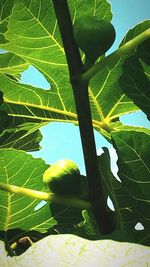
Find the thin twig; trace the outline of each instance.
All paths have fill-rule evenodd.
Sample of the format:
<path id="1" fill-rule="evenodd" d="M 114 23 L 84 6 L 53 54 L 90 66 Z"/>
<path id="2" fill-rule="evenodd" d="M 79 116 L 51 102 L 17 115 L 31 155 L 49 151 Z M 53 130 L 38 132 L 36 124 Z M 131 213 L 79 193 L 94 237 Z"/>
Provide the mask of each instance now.
<path id="1" fill-rule="evenodd" d="M 56 203 L 58 204 L 62 204 L 78 208 L 83 209 L 87 209 L 91 208 L 91 206 L 90 202 L 77 198 L 73 197 L 69 197 L 59 196 L 55 194 L 51 193 L 48 193 L 30 189 L 17 186 L 0 182 L 0 190 L 2 190 L 10 193 L 19 194 L 36 199 L 43 200 Z"/>

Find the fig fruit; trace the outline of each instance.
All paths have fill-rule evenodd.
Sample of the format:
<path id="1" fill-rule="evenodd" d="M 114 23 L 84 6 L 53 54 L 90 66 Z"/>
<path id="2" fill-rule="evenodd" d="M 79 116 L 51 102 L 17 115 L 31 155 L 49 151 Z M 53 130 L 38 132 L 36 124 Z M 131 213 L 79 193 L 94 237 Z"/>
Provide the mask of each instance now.
<path id="1" fill-rule="evenodd" d="M 43 178 L 43 182 L 48 185 L 51 192 L 55 194 L 60 195 L 66 196 L 71 195 L 79 196 L 81 193 L 81 180 L 80 173 L 78 167 L 72 160 L 66 159 L 62 159 L 51 165 L 44 173 Z"/>
<path id="2" fill-rule="evenodd" d="M 99 57 L 105 54 L 107 50 L 111 47 L 115 39 L 116 34 L 115 31 L 114 27 L 110 22 L 102 20 L 98 20 L 96 17 L 90 16 L 81 16 L 76 22 L 75 20 L 74 29 L 74 37 L 77 44 L 80 49 L 84 52 L 86 57 L 86 61 L 90 64 L 94 64 L 95 60 Z"/>

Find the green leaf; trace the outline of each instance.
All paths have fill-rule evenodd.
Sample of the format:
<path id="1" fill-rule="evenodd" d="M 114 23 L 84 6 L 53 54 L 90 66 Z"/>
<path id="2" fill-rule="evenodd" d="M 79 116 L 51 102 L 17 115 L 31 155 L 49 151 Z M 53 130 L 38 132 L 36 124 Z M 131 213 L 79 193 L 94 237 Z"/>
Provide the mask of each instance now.
<path id="1" fill-rule="evenodd" d="M 70 112 L 61 110 L 62 106 L 59 96 L 53 97 L 54 94 L 52 92 L 31 86 L 21 84 L 2 74 L 0 76 L 0 81 L 3 86 L 2 90 L 4 94 L 4 102 L 1 106 L 1 115 L 0 119 L 1 123 L 1 126 L 5 132 L 1 135 L 2 144 L 1 142 L 2 147 L 8 147 L 21 148 L 27 150 L 34 150 L 39 147 L 38 142 L 40 141 L 39 137 L 39 133 L 38 129 L 45 125 L 45 122 L 59 121 L 76 122 L 77 118 L 77 114 Z M 34 144 L 33 149 L 29 144 Z M 59 103 L 58 104 L 55 109 L 55 103 Z M 59 105 L 59 110 L 57 109 Z M 19 144 L 21 140 L 21 145 Z"/>
<path id="2" fill-rule="evenodd" d="M 104 152 L 101 156 L 98 157 L 98 161 L 100 166 L 101 171 L 101 175 L 103 178 L 103 188 L 105 195 L 106 200 L 109 196 L 114 206 L 113 216 L 114 214 L 114 219 L 116 223 L 116 231 L 109 235 L 103 236 L 100 238 L 107 239 L 113 239 L 118 241 L 129 242 L 135 242 L 140 243 L 148 246 L 150 241 L 149 236 L 149 231 L 148 221 L 145 220 L 144 224 L 145 228 L 144 230 L 135 230 L 135 227 L 138 222 L 142 222 L 144 218 L 141 213 L 139 217 L 139 204 L 132 196 L 128 191 L 124 183 L 115 178 L 112 173 L 110 167 L 110 158 L 108 150 L 109 149 L 103 148 Z"/>
<path id="3" fill-rule="evenodd" d="M 33 230 L 40 231 L 44 231 L 52 225 L 56 222 L 51 218 L 51 216 L 48 205 L 45 206 L 41 209 L 34 211 L 35 208 L 39 202 L 39 200 L 28 198 L 24 196 L 19 195 L 6 192 L 0 190 L 0 230 L 6 232 L 11 229 L 20 229 L 27 232 Z M 5 183 L 19 186 L 41 191 L 45 191 L 44 185 L 42 181 L 42 176 L 47 166 L 42 159 L 35 159 L 31 156 L 22 151 L 17 151 L 13 149 L 0 149 L 0 170 L 1 176 L 0 180 Z"/>
<path id="4" fill-rule="evenodd" d="M 118 230 L 121 226 L 122 221 L 121 220 L 121 215 L 119 210 L 118 201 L 116 195 L 115 189 L 116 183 L 120 188 L 120 183 L 113 175 L 110 168 L 110 159 L 109 152 L 107 148 L 103 147 L 103 149 L 104 153 L 100 156 L 98 156 L 98 161 L 101 174 L 102 180 L 102 184 L 105 196 L 106 202 L 107 200 L 107 198 L 110 197 L 113 203 L 115 210 L 114 216 L 117 218 L 115 218 L 117 225 Z"/>
<path id="5" fill-rule="evenodd" d="M 11 119 L 13 116 L 13 123 L 17 125 L 24 122 L 34 122 L 32 123 L 40 122 L 38 123 L 46 122 L 59 121 L 76 122 L 77 116 L 75 112 L 71 112 L 64 108 L 62 103 L 60 94 L 58 94 L 50 90 L 46 90 L 39 88 L 19 83 L 1 74 L 0 77 L 0 81 L 3 85 L 2 91 L 4 94 L 4 103 L 1 108 L 6 111 Z M 72 105 L 68 97 L 67 100 L 67 105 Z M 13 90 L 14 94 L 11 94 Z"/>
<path id="6" fill-rule="evenodd" d="M 23 71 L 28 68 L 29 64 L 24 60 L 17 56 L 11 53 L 6 53 L 1 55 L 0 56 L 0 73 L 4 73 L 16 76 L 16 75 L 21 73 Z"/>
<path id="7" fill-rule="evenodd" d="M 150 81 L 149 76 L 150 78 L 150 37 L 149 39 L 142 43 L 137 49 L 136 53 L 125 60 L 124 64 L 123 65 L 123 73 L 120 79 L 120 83 L 123 90 L 128 97 L 134 101 L 134 103 L 146 113 L 149 118 L 150 114 L 150 99 L 149 95 Z M 126 37 L 126 40 L 130 40 L 132 38 L 136 36 L 143 30 L 143 31 L 150 27 L 150 20 L 148 20 L 139 25 L 136 26 L 132 32 L 130 30 Z"/>
<path id="8" fill-rule="evenodd" d="M 1 103 L 0 110 L 0 148 L 11 148 L 22 149 L 28 151 L 34 151 L 39 149 L 40 148 L 39 143 L 41 140 L 41 134 L 38 127 L 46 125 L 44 123 L 39 125 L 40 124 L 34 123 L 26 123 L 23 117 L 20 121 L 16 120 L 14 120 L 13 116 L 9 116 L 8 112 L 10 111 L 5 108 L 1 108 L 6 105 L 3 102 L 3 94 L 4 93 L 0 92 L 0 105 Z M 4 75 L 5 78 L 8 79 L 13 82 L 14 81 L 10 78 L 9 78 Z M 10 87 L 10 95 L 12 91 L 12 87 Z"/>
<path id="9" fill-rule="evenodd" d="M 150 129 L 149 128 L 145 128 L 141 126 L 138 127 L 129 125 L 120 125 L 118 129 L 120 130 L 118 131 L 122 130 L 129 131 L 129 132 L 132 131 L 142 132 L 149 135 L 150 133 Z"/>
<path id="10" fill-rule="evenodd" d="M 130 197 L 126 191 L 126 189 L 121 182 L 114 177 L 111 171 L 110 166 L 110 158 L 109 153 L 107 148 L 103 148 L 104 152 L 101 156 L 98 157 L 98 160 L 101 172 L 101 175 L 103 179 L 103 188 L 105 195 L 105 197 L 106 201 L 109 196 L 114 206 L 113 216 L 114 214 L 114 219 L 116 223 L 116 229 L 120 231 L 121 230 L 125 229 L 133 234 L 133 230 L 136 223 L 135 219 L 136 217 L 136 213 L 131 212 L 134 208 L 133 204 L 132 197 Z M 134 237 L 132 235 L 132 241 L 134 241 Z M 121 237 L 123 238 L 121 232 L 120 235 L 120 239 Z M 123 241 L 127 241 L 125 238 Z"/>
<path id="11" fill-rule="evenodd" d="M 0 7 L 1 13 L 0 20 L 1 22 L 5 20 L 7 20 L 10 15 L 12 11 L 13 5 L 14 0 L 0 0 Z"/>
<path id="12" fill-rule="evenodd" d="M 112 64 L 112 67 L 108 69 L 108 68 L 101 70 L 98 74 L 94 76 L 90 83 L 89 88 L 89 93 L 92 112 L 94 121 L 97 121 L 94 123 L 98 126 L 96 127 L 101 127 L 100 123 L 98 122 L 104 122 L 104 121 L 109 125 L 114 119 L 118 119 L 118 117 L 129 112 L 132 112 L 137 110 L 138 109 L 133 103 L 122 91 L 119 85 L 118 81 L 120 76 L 122 72 L 122 60 L 120 60 L 114 64 Z"/>
<path id="13" fill-rule="evenodd" d="M 39 126 L 38 124 L 33 124 L 25 123 L 21 125 L 20 125 L 17 127 L 9 128 L 3 131 L 0 135 L 0 148 L 14 148 L 19 150 L 32 151 L 36 151 L 40 149 L 41 148 L 39 145 L 40 142 L 42 138 L 41 132 L 38 130 Z"/>
<path id="14" fill-rule="evenodd" d="M 115 147 L 117 151 L 119 158 L 118 162 L 119 168 L 119 174 L 123 183 L 127 186 L 129 186 L 128 190 L 133 197 L 138 200 L 144 202 L 148 201 L 149 197 L 149 193 L 147 191 L 149 183 L 150 168 L 149 159 L 150 153 L 149 149 L 150 141 L 149 136 L 150 138 L 150 132 L 149 130 L 149 135 L 141 132 L 135 131 L 121 131 L 117 133 L 116 132 L 112 133 L 112 137 L 114 141 Z M 147 193 L 143 200 L 143 192 Z M 138 189 L 139 187 L 140 191 L 135 189 Z"/>
<path id="15" fill-rule="evenodd" d="M 9 17 L 10 16 L 12 11 L 13 5 L 14 0 L 4 0 L 6 1 L 0 0 L 0 8 L 1 12 L 0 21 L 0 43 L 4 43 L 4 44 L 8 42 L 8 40 L 6 40 L 4 35 L 7 30 L 8 21 Z"/>
<path id="16" fill-rule="evenodd" d="M 92 241 L 79 237 L 72 235 L 53 235 L 44 238 L 38 242 L 34 244 L 23 254 L 17 257 L 7 257 L 4 247 L 3 242 L 0 242 L 1 251 L 1 257 L 0 262 L 2 266 L 6 267 L 10 266 L 15 267 L 20 267 L 18 266 L 26 267 L 29 262 L 31 266 L 47 267 L 50 262 L 53 267 L 60 266 L 68 267 L 75 266 L 83 266 L 87 267 L 92 266 L 98 267 L 99 266 L 104 266 L 108 267 L 113 265 L 121 267 L 126 266 L 130 267 L 137 266 L 148 266 L 150 261 L 150 248 L 145 246 L 139 245 L 132 243 L 117 242 L 112 240 L 104 240 Z"/>
<path id="17" fill-rule="evenodd" d="M 107 21 L 111 21 L 112 17 L 111 9 L 111 5 L 105 0 L 97 0 L 96 2 L 93 0 L 89 1 L 87 0 L 83 1 L 75 0 L 70 0 L 69 3 L 68 3 L 72 18 L 73 22 L 80 17 L 85 16 L 83 15 L 95 16 L 100 19 L 106 20 Z M 86 5 L 86 10 L 85 8 Z"/>
<path id="18" fill-rule="evenodd" d="M 3 102 L 3 94 L 0 90 L 0 106 Z"/>
<path id="19" fill-rule="evenodd" d="M 150 189 L 149 191 L 150 184 L 149 180 L 150 174 L 150 161 L 149 163 L 150 151 L 149 149 L 150 145 L 150 131 L 146 133 L 139 130 L 135 131 L 128 131 L 124 130 L 117 132 L 112 132 L 112 138 L 114 146 L 118 155 L 118 165 L 119 169 L 118 174 L 121 181 L 121 186 L 116 188 L 117 192 L 119 205 L 123 205 L 126 203 L 126 209 L 124 205 L 124 217 L 123 220 L 129 230 L 133 231 L 135 226 L 140 221 L 144 227 L 142 238 L 139 242 L 142 242 L 142 239 L 147 241 L 145 242 L 150 242 L 150 237 L 148 231 L 148 227 L 150 219 L 149 215 L 150 213 Z M 132 219 L 128 220 L 129 215 L 130 213 Z M 123 193 L 126 192 L 126 194 Z"/>

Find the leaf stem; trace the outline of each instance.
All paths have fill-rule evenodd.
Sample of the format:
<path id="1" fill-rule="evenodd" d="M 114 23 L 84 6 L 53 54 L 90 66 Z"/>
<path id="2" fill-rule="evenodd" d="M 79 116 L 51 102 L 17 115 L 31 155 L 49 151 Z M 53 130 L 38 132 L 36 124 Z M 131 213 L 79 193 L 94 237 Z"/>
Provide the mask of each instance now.
<path id="1" fill-rule="evenodd" d="M 78 198 L 72 197 L 65 197 L 56 195 L 52 193 L 48 193 L 30 189 L 12 185 L 11 184 L 7 184 L 0 182 L 0 190 L 2 190 L 11 193 L 19 194 L 36 199 L 43 200 L 51 202 L 56 202 L 54 203 L 62 204 L 70 206 L 75 207 L 82 209 L 87 209 L 91 208 L 91 206 L 90 202 L 82 200 Z"/>
<path id="2" fill-rule="evenodd" d="M 95 75 L 102 69 L 108 67 L 114 63 L 112 62 L 114 62 L 119 59 L 123 56 L 127 54 L 132 50 L 135 48 L 144 41 L 150 38 L 150 28 L 149 28 L 134 38 L 123 45 L 117 50 L 100 61 L 91 67 L 81 75 L 82 80 L 88 82 L 89 82 L 91 78 Z"/>

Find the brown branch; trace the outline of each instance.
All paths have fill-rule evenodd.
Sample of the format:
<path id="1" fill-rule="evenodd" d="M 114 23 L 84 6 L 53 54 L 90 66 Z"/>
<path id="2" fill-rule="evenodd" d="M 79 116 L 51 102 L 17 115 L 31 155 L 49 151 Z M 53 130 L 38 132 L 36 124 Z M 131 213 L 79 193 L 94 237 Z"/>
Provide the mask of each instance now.
<path id="1" fill-rule="evenodd" d="M 73 29 L 69 10 L 67 0 L 52 0 L 53 2 L 58 24 L 62 39 L 67 60 L 70 76 L 70 80 L 72 85 L 78 118 L 81 138 L 83 150 L 86 169 L 87 176 L 89 185 L 89 198 L 92 204 L 94 214 L 99 227 L 101 233 L 109 233 L 114 230 L 114 226 L 112 218 L 109 213 L 107 207 L 106 200 L 104 197 L 102 187 L 102 180 L 100 176 L 100 173 L 97 159 L 95 142 L 94 137 L 91 115 L 89 99 L 88 94 L 88 84 L 85 80 L 84 83 L 80 78 L 84 71 L 84 67 L 82 63 L 78 47 L 76 45 L 73 35 Z"/>

